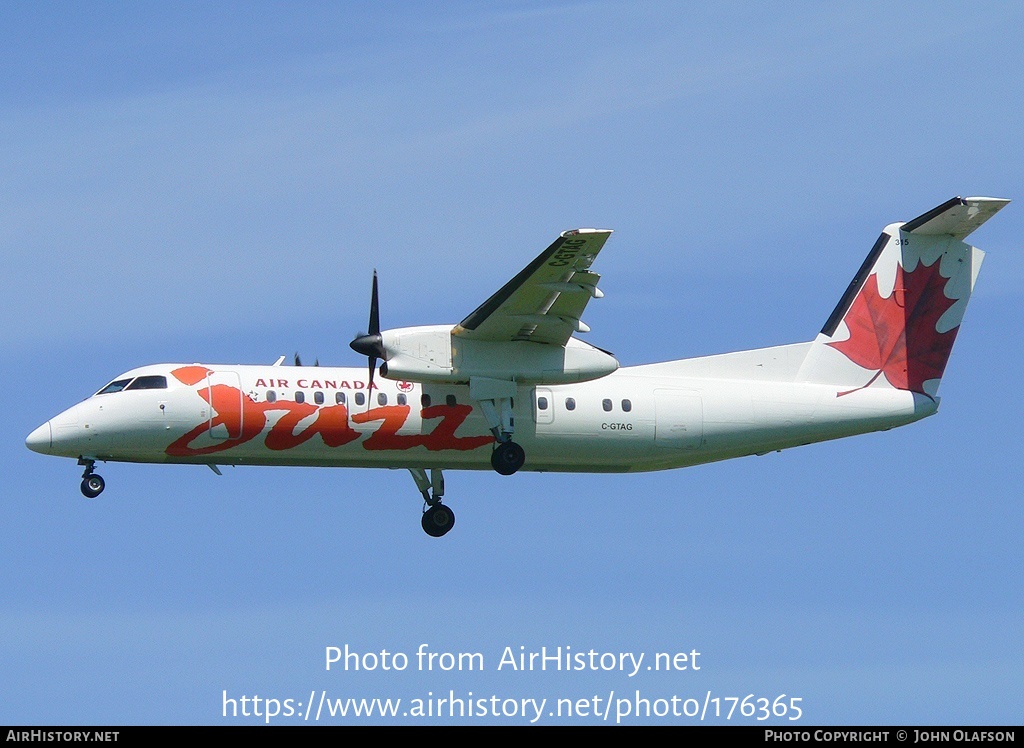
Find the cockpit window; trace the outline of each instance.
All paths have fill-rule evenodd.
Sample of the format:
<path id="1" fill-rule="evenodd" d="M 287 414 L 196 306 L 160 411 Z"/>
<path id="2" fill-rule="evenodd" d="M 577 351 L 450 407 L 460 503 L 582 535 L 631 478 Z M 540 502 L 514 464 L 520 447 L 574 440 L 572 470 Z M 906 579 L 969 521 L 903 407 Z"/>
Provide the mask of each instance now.
<path id="1" fill-rule="evenodd" d="M 121 391 L 132 381 L 131 378 L 126 378 L 113 381 L 99 391 L 97 394 L 107 394 Z"/>
<path id="2" fill-rule="evenodd" d="M 128 390 L 157 389 L 167 389 L 167 380 L 165 376 L 160 375 L 139 376 L 129 385 L 124 389 Z"/>

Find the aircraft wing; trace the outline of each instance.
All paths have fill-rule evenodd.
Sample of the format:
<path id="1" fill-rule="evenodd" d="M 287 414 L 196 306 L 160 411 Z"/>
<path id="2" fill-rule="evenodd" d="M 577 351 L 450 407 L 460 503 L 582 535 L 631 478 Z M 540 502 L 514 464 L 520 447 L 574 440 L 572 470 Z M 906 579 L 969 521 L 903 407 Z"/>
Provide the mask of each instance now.
<path id="1" fill-rule="evenodd" d="M 518 274 L 459 324 L 454 331 L 456 336 L 477 340 L 500 342 L 520 340 L 548 343 L 564 346 L 573 333 L 590 331 L 580 318 L 589 300 L 603 296 L 597 285 L 600 276 L 589 271 L 590 266 L 612 232 L 605 229 L 584 229 L 565 232 Z"/>

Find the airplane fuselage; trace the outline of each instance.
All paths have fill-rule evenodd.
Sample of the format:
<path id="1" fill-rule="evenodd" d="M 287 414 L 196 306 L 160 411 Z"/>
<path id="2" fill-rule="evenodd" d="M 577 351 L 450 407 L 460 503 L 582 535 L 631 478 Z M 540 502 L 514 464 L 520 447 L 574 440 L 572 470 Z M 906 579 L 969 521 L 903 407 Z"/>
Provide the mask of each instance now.
<path id="1" fill-rule="evenodd" d="M 129 380 L 118 391 L 100 392 L 48 421 L 29 437 L 34 450 L 56 455 L 114 461 L 232 465 L 273 465 L 414 468 L 489 469 L 493 440 L 481 410 L 470 398 L 468 385 L 438 385 L 377 378 L 369 391 L 364 368 L 172 364 L 141 367 L 113 381 Z M 558 386 L 519 386 L 513 405 L 517 440 L 529 455 L 523 470 L 563 472 L 637 472 L 682 467 L 895 427 L 935 413 L 937 400 L 904 390 L 869 388 L 843 395 L 840 387 L 792 381 L 808 344 L 788 346 L 618 369 L 615 373 L 594 381 Z M 734 372 L 734 378 L 721 378 L 722 367 Z"/>

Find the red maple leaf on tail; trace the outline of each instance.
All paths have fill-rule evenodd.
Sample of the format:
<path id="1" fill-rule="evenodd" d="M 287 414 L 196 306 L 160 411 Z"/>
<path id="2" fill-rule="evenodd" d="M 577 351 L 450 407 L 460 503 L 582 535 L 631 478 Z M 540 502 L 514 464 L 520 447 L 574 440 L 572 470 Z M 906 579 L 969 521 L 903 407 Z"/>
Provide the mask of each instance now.
<path id="1" fill-rule="evenodd" d="M 924 394 L 923 383 L 927 380 L 942 377 L 959 325 L 941 334 L 936 329 L 938 319 L 957 301 L 946 297 L 944 290 L 948 280 L 939 273 L 940 260 L 936 260 L 930 267 L 920 263 L 914 271 L 907 273 L 898 264 L 894 289 L 889 297 L 881 297 L 878 290 L 877 274 L 870 275 L 844 318 L 851 334 L 847 340 L 828 343 L 855 363 L 867 369 L 878 370 L 864 386 L 836 395 L 842 396 L 869 386 L 882 374 L 894 387 Z"/>

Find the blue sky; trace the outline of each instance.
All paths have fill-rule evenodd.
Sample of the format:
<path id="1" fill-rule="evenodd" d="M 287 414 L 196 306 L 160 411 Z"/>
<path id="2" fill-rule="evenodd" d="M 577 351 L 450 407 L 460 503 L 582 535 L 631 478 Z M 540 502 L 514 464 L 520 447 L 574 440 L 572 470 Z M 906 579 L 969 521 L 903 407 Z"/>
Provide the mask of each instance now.
<path id="1" fill-rule="evenodd" d="M 222 723 L 222 695 L 304 700 L 310 695 L 410 698 L 442 693 L 549 699 L 613 693 L 659 697 L 800 696 L 808 724 L 1018 723 L 1022 620 L 1019 379 L 1024 277 L 1021 253 L 1022 11 L 1015 3 L 788 4 L 566 3 L 378 3 L 89 5 L 10 3 L 0 9 L 0 239 L 9 291 L 0 298 L 0 369 L 11 403 L 3 438 L 7 484 L 0 561 L 0 724 Z M 106 492 L 95 502 L 80 497 L 75 463 L 28 452 L 23 439 L 33 428 L 127 369 L 152 362 L 262 363 L 296 351 L 329 364 L 363 366 L 346 344 L 365 324 L 370 271 L 379 269 L 384 326 L 458 322 L 568 227 L 597 225 L 617 230 L 596 266 L 606 297 L 588 308 L 589 340 L 631 364 L 805 340 L 816 333 L 885 223 L 912 218 L 959 193 L 1017 200 L 971 238 L 989 254 L 942 385 L 939 415 L 901 430 L 680 471 L 631 476 L 447 474 L 447 494 L 459 526 L 439 543 L 419 530 L 419 499 L 405 471 L 247 468 L 216 475 L 196 466 L 105 465 Z M 493 669 L 505 648 L 702 653 L 702 670 L 676 673 L 517 673 Z M 434 651 L 483 653 L 483 673 L 324 671 L 325 646 L 413 653 L 424 642 Z"/>

